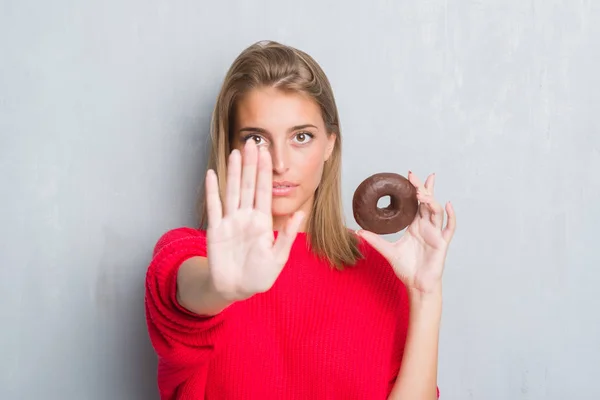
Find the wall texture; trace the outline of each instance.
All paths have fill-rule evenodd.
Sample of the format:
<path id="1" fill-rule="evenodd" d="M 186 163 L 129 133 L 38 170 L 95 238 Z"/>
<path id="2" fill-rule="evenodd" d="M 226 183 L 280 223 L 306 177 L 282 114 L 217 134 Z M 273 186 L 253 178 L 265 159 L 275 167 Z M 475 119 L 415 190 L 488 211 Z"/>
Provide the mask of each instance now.
<path id="1" fill-rule="evenodd" d="M 0 11 L 0 399 L 156 399 L 155 380 L 156 361 L 145 330 L 142 283 L 153 244 L 161 233 L 178 225 L 194 225 L 193 205 L 205 162 L 205 143 L 211 108 L 224 73 L 236 55 L 255 40 L 276 39 L 310 52 L 326 70 L 337 94 L 345 140 L 343 189 L 348 223 L 355 228 L 350 206 L 354 188 L 370 174 L 386 170 L 405 174 L 409 168 L 421 176 L 437 172 L 437 194 L 441 201 L 453 200 L 460 223 L 447 264 L 439 381 L 443 399 L 520 400 L 600 399 L 600 301 L 594 292 L 600 280 L 598 241 L 600 182 L 600 3 L 591 0 L 401 1 L 240 1 L 219 2 L 139 0 L 73 1 L 1 0 Z"/>

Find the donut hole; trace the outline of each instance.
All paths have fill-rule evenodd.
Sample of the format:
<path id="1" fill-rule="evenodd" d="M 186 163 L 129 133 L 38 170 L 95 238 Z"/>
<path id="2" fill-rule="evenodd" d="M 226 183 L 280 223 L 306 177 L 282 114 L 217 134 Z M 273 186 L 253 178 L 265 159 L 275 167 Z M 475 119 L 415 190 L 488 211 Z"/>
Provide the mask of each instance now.
<path id="1" fill-rule="evenodd" d="M 380 209 L 386 209 L 390 208 L 391 204 L 391 198 L 389 195 L 385 195 L 385 196 L 380 197 L 377 202 L 377 208 Z"/>

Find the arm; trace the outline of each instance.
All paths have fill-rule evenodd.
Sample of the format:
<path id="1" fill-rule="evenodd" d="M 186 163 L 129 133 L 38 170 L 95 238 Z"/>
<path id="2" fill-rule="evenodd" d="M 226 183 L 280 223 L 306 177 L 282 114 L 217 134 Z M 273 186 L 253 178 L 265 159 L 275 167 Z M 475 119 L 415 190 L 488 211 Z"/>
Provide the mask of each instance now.
<path id="1" fill-rule="evenodd" d="M 409 290 L 410 308 L 410 314 L 406 342 L 400 370 L 396 382 L 388 399 L 393 400 L 433 400 L 438 398 L 437 385 L 438 349 L 439 333 L 442 305 L 442 296 L 441 288 L 425 295 L 415 290 Z"/>
<path id="2" fill-rule="evenodd" d="M 195 308 L 192 294 L 196 286 L 199 290 L 205 280 L 202 276 L 207 270 L 202 268 L 201 259 L 207 259 L 205 232 L 189 228 L 178 228 L 165 233 L 156 244 L 152 259 L 147 269 L 145 285 L 145 299 L 146 321 L 150 341 L 158 357 L 159 364 L 158 368 L 159 376 L 158 382 L 161 398 L 172 398 L 180 386 L 194 376 L 199 377 L 195 384 L 200 386 L 205 385 L 206 373 L 200 373 L 208 368 L 208 361 L 217 347 L 227 340 L 227 318 L 231 313 L 230 308 L 212 316 L 202 316 L 191 311 L 186 307 Z M 180 275 L 182 283 L 187 288 L 179 294 L 178 282 Z M 178 297 L 186 297 L 186 306 L 180 305 Z M 206 304 L 217 304 L 207 301 Z"/>
<path id="3" fill-rule="evenodd" d="M 408 289 L 410 313 L 401 367 L 391 394 L 390 399 L 409 400 L 434 400 L 438 395 L 436 383 L 439 331 L 442 303 L 442 277 L 448 248 L 456 228 L 456 218 L 452 204 L 448 201 L 444 208 L 434 198 L 434 190 L 435 174 L 429 175 L 424 184 L 413 174 L 409 171 L 408 178 L 417 190 L 418 209 L 414 219 L 399 240 L 394 243 L 390 243 L 378 235 L 368 231 L 359 231 L 360 235 L 372 244 L 388 261 L 396 274 Z M 444 226 L 444 209 L 447 215 L 446 225 Z"/>

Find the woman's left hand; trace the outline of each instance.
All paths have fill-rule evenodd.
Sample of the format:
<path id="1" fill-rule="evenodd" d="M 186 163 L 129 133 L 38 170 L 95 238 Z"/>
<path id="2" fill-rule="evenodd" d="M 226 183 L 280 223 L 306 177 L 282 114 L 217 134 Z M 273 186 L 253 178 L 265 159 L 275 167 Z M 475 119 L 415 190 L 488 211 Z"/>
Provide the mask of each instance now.
<path id="1" fill-rule="evenodd" d="M 444 208 L 434 199 L 434 192 L 435 174 L 429 175 L 424 184 L 409 170 L 408 177 L 409 181 L 416 187 L 419 204 L 417 215 L 413 221 L 406 229 L 402 237 L 395 242 L 390 242 L 375 233 L 364 230 L 358 230 L 359 234 L 386 258 L 393 268 L 396 274 L 403 282 L 408 289 L 419 294 L 426 294 L 441 290 L 441 282 L 447 251 L 456 227 L 456 220 L 453 207 L 449 201 L 444 207 L 447 214 L 447 222 L 444 228 Z"/>

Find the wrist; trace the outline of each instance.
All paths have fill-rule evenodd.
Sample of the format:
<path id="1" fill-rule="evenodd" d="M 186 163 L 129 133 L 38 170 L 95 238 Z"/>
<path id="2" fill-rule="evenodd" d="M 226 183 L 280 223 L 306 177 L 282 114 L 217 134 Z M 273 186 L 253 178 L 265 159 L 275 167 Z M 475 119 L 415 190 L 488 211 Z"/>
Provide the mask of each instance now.
<path id="1" fill-rule="evenodd" d="M 235 302 L 240 300 L 237 295 L 236 291 L 230 288 L 221 287 L 220 285 L 216 285 L 211 273 L 208 278 L 203 289 L 206 294 L 214 303 L 218 304 L 221 308 L 225 308 L 231 304 Z"/>
<path id="2" fill-rule="evenodd" d="M 407 288 L 409 297 L 410 297 L 411 301 L 424 302 L 433 302 L 442 300 L 442 281 L 429 286 L 426 290 L 420 288 L 410 287 Z"/>
<path id="3" fill-rule="evenodd" d="M 435 321 L 439 322 L 441 320 L 442 308 L 442 295 L 441 284 L 440 287 L 435 290 L 424 292 L 420 290 L 413 289 L 409 289 L 408 293 L 409 293 L 410 306 L 411 314 L 415 321 L 431 321 L 427 325 Z"/>
<path id="4" fill-rule="evenodd" d="M 215 286 L 212 275 L 208 268 L 205 272 L 206 274 L 196 287 L 194 287 L 194 297 L 189 302 L 191 306 L 191 311 L 203 316 L 214 316 L 220 313 L 234 303 L 234 299 L 227 298 L 223 291 Z"/>

